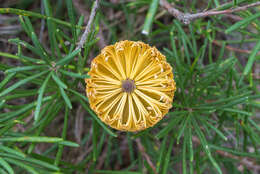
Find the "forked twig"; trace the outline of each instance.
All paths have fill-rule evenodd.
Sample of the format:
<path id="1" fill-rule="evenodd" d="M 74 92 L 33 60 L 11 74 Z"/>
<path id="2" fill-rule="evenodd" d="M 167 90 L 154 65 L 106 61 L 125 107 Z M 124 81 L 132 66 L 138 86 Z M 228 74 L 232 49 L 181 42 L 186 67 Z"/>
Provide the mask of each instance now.
<path id="1" fill-rule="evenodd" d="M 260 2 L 258 2 L 250 4 L 243 6 L 230 9 L 224 10 L 220 10 L 214 9 L 202 12 L 192 14 L 186 13 L 184 13 L 179 10 L 175 8 L 169 3 L 168 4 L 167 0 L 160 0 L 160 5 L 164 8 L 171 14 L 184 24 L 188 24 L 192 21 L 199 18 L 204 18 L 210 16 L 224 14 L 230 14 L 236 12 L 245 10 L 252 7 L 260 6 Z"/>

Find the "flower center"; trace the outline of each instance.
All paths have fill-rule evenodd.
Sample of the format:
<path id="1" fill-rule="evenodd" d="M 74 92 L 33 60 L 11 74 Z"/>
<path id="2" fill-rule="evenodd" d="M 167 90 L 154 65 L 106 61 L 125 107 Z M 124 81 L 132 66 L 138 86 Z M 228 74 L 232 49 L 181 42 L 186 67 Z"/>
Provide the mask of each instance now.
<path id="1" fill-rule="evenodd" d="M 123 92 L 125 92 L 129 93 L 133 92 L 136 87 L 134 81 L 135 80 L 127 79 L 125 80 L 123 80 L 122 83 L 122 88 Z"/>

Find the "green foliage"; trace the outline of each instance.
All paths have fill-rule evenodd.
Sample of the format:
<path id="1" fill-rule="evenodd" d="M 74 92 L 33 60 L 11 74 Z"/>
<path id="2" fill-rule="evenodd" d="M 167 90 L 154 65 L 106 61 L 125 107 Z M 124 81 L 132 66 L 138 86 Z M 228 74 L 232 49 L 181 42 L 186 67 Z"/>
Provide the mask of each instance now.
<path id="1" fill-rule="evenodd" d="M 259 73 L 260 43 L 260 36 L 259 7 L 235 13 L 241 20 L 230 23 L 230 17 L 223 15 L 210 17 L 206 19 L 198 19 L 188 25 L 182 24 L 161 8 L 158 0 L 145 0 L 113 3 L 109 1 L 100 1 L 100 8 L 94 20 L 94 24 L 83 49 L 75 49 L 83 31 L 84 17 L 74 5 L 73 0 L 57 1 L 42 0 L 44 14 L 39 13 L 37 9 L 22 10 L 16 8 L 30 4 L 40 5 L 33 1 L 27 2 L 23 1 L 12 8 L 0 8 L 0 13 L 17 15 L 22 31 L 15 37 L 9 37 L 8 44 L 18 49 L 15 53 L 11 51 L 0 50 L 0 56 L 1 60 L 18 62 L 19 66 L 16 64 L 0 62 L 0 70 L 4 72 L 4 77 L 0 84 L 0 173 L 45 173 L 70 173 L 127 174 L 156 173 L 160 174 L 191 173 L 253 173 L 253 169 L 245 165 L 243 171 L 238 169 L 239 159 L 251 159 L 256 166 L 260 166 L 259 148 L 260 142 L 259 111 L 260 107 L 259 78 Z M 155 46 L 165 54 L 168 61 L 173 67 L 177 88 L 172 110 L 154 127 L 138 133 L 125 133 L 113 130 L 105 125 L 89 107 L 88 99 L 85 95 L 85 80 L 90 66 L 88 60 L 99 53 L 101 48 L 98 43 L 103 41 L 97 33 L 105 30 L 105 43 L 110 44 L 123 39 L 134 40 L 140 40 Z M 173 1 L 184 12 L 197 11 L 201 5 L 208 9 L 217 8 L 222 11 L 242 4 L 246 0 L 234 0 L 224 4 L 217 0 L 212 1 L 196 0 L 190 4 L 186 1 Z M 83 130 L 73 125 L 83 111 Z M 41 19 L 46 22 L 45 31 L 46 39 L 40 38 Z M 92 7 L 92 1 L 85 0 L 82 7 Z M 80 130 L 84 133 L 79 141 L 76 137 Z M 139 148 L 137 144 L 138 138 L 145 151 Z M 148 35 L 142 35 L 142 29 Z"/>

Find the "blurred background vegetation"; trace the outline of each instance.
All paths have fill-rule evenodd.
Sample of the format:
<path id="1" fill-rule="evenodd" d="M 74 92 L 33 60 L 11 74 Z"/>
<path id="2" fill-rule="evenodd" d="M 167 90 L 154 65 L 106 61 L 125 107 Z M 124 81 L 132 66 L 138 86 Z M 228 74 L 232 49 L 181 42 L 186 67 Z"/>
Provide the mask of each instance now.
<path id="1" fill-rule="evenodd" d="M 173 174 L 182 173 L 255 174 L 260 173 L 260 99 L 259 85 L 260 73 L 260 5 L 231 14 L 218 15 L 196 19 L 186 26 L 170 14 L 158 0 L 100 0 L 97 12 L 83 49 L 75 49 L 88 21 L 94 1 L 88 0 L 37 0 L 0 0 L 0 11 L 0 173 L 19 174 L 27 173 L 42 174 L 54 173 L 133 174 Z M 91 61 L 103 47 L 121 40 L 140 40 L 158 48 L 167 58 L 173 69 L 177 86 L 173 107 L 163 120 L 153 127 L 141 132 L 131 133 L 116 131 L 103 124 L 89 107 L 88 100 L 85 94 L 85 82 Z M 257 2 L 250 0 L 168 0 L 170 4 L 184 13 L 195 13 L 212 9 L 225 10 Z"/>

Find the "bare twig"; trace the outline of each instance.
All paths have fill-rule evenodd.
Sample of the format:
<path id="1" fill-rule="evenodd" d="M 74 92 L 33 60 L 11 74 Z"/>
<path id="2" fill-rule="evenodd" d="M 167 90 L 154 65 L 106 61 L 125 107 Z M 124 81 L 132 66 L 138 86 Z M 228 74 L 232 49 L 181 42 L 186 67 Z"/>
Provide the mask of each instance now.
<path id="1" fill-rule="evenodd" d="M 45 24 L 45 19 L 41 19 L 41 25 L 39 37 L 40 42 L 42 42 L 44 32 Z M 45 15 L 44 14 L 44 4 L 43 0 L 41 2 L 41 14 Z"/>
<path id="2" fill-rule="evenodd" d="M 94 5 L 91 11 L 90 17 L 89 18 L 88 23 L 82 36 L 77 47 L 76 46 L 76 50 L 79 49 L 83 48 L 84 44 L 86 41 L 88 35 L 91 29 L 91 27 L 95 17 L 99 4 L 99 0 L 96 0 L 94 3 Z"/>
<path id="3" fill-rule="evenodd" d="M 76 158 L 75 163 L 78 163 L 83 160 L 88 153 L 92 151 L 93 147 L 94 146 L 90 146 L 92 142 L 92 140 L 90 137 L 90 140 L 86 142 L 86 143 L 82 149 L 78 151 L 80 151 L 81 152 L 79 156 Z M 88 134 L 90 134 L 89 136 L 91 137 L 92 136 L 93 132 L 92 125 L 88 131 Z M 83 152 L 82 150 L 83 148 Z"/>
<path id="4" fill-rule="evenodd" d="M 84 116 L 84 111 L 82 110 L 82 106 L 80 105 L 77 109 L 76 113 L 75 122 L 74 134 L 75 136 L 76 142 L 79 143 L 81 142 L 81 137 L 83 132 Z"/>
<path id="5" fill-rule="evenodd" d="M 164 8 L 171 14 L 184 24 L 188 24 L 192 21 L 199 18 L 204 18 L 210 16 L 224 14 L 230 14 L 236 12 L 245 10 L 252 7 L 259 6 L 260 6 L 260 2 L 258 2 L 235 8 L 224 10 L 220 10 L 214 9 L 207 11 L 196 13 L 194 14 L 184 13 L 179 10 L 175 8 L 169 3 L 168 4 L 167 0 L 160 0 L 160 5 Z"/>
<path id="6" fill-rule="evenodd" d="M 79 13 L 85 16 L 84 21 L 85 24 L 87 22 L 90 15 L 88 11 L 83 7 L 80 1 L 81 0 L 73 0 L 73 5 L 74 3 L 75 8 L 77 8 Z M 103 48 L 107 45 L 106 43 L 103 31 L 104 25 L 104 24 L 102 21 L 100 24 L 100 27 L 98 35 L 99 41 L 98 40 L 97 44 L 101 50 Z"/>
<path id="7" fill-rule="evenodd" d="M 232 14 L 225 14 L 225 17 L 229 18 L 235 21 L 239 21 L 243 20 L 243 18 L 239 16 Z"/>
<path id="8" fill-rule="evenodd" d="M 147 161 L 147 162 L 154 172 L 156 174 L 157 174 L 156 169 L 149 156 L 145 151 L 145 150 L 141 143 L 140 139 L 136 139 L 136 141 L 138 148 L 142 155 Z"/>

